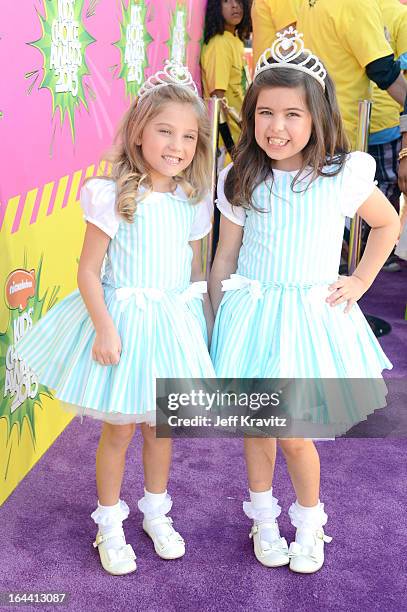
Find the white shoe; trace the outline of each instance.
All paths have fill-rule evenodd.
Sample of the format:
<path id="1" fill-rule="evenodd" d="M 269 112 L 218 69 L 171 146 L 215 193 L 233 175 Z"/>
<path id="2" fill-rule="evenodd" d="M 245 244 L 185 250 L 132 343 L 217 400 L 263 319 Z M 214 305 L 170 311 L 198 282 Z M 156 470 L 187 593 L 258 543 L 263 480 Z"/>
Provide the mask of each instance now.
<path id="1" fill-rule="evenodd" d="M 107 572 L 113 575 L 125 575 L 135 571 L 137 568 L 136 561 L 136 556 L 131 545 L 126 543 L 125 537 L 122 527 L 117 526 L 103 536 L 98 530 L 93 546 L 98 548 L 102 566 Z M 113 538 L 122 538 L 124 544 L 119 548 L 109 548 L 108 542 Z"/>
<path id="2" fill-rule="evenodd" d="M 308 527 L 303 529 L 297 529 L 296 536 L 296 540 L 301 531 L 308 536 L 313 543 L 309 545 L 303 545 L 296 541 L 291 543 L 288 552 L 290 560 L 290 570 L 299 573 L 314 573 L 322 568 L 324 561 L 324 543 L 331 543 L 332 537 L 325 535 L 322 528 L 311 530 Z"/>
<path id="3" fill-rule="evenodd" d="M 250 532 L 249 537 L 253 539 L 254 553 L 258 561 L 262 564 L 268 567 L 280 567 L 288 564 L 290 561 L 288 554 L 288 546 L 285 538 L 280 537 L 278 526 L 276 522 L 266 521 L 255 521 L 255 522 Z M 262 539 L 262 529 L 273 530 L 276 536 L 274 540 L 269 541 L 269 535 L 267 540 Z"/>
<path id="4" fill-rule="evenodd" d="M 144 516 L 143 525 L 143 529 L 149 536 L 152 539 L 156 553 L 162 558 L 167 560 L 181 558 L 185 553 L 185 542 L 181 536 L 172 526 L 173 521 L 169 516 L 162 515 L 155 518 L 149 519 Z M 164 535 L 156 533 L 155 528 L 160 525 L 167 525 L 168 533 Z"/>

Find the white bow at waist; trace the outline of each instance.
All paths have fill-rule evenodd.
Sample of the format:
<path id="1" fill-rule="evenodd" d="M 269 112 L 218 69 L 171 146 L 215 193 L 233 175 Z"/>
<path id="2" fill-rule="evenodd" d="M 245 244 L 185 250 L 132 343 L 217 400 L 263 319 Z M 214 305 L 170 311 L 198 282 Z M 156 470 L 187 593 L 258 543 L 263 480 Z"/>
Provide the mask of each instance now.
<path id="1" fill-rule="evenodd" d="M 170 294 L 177 295 L 185 304 L 195 298 L 203 299 L 203 294 L 207 292 L 207 281 L 199 281 L 190 284 L 184 291 L 178 293 L 174 290 L 167 290 L 155 288 L 137 287 L 122 287 L 116 289 L 116 297 L 119 302 L 124 302 L 130 299 L 134 299 L 138 308 L 144 310 L 146 309 L 147 301 L 160 302 L 166 295 Z"/>
<path id="2" fill-rule="evenodd" d="M 262 283 L 258 280 L 245 277 L 238 274 L 231 274 L 230 278 L 222 281 L 222 291 L 236 290 L 246 288 L 248 288 L 251 295 L 254 299 L 261 299 L 263 295 L 262 288 Z"/>
<path id="3" fill-rule="evenodd" d="M 247 288 L 254 300 L 262 299 L 264 290 L 273 288 L 280 289 L 284 289 L 301 290 L 306 291 L 306 299 L 311 303 L 324 305 L 326 297 L 329 295 L 329 285 L 337 280 L 335 279 L 321 281 L 299 282 L 280 282 L 276 281 L 264 282 L 237 274 L 231 274 L 230 278 L 222 281 L 222 291 L 238 290 Z"/>

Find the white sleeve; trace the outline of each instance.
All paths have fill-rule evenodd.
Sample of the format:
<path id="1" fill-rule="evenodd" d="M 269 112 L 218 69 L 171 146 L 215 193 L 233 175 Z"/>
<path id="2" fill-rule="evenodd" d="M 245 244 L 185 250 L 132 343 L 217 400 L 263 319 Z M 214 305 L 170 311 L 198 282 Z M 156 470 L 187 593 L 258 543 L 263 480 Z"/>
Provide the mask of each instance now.
<path id="1" fill-rule="evenodd" d="M 92 179 L 85 184 L 81 189 L 80 200 L 82 208 L 84 212 L 84 219 L 88 222 L 96 226 L 104 232 L 111 238 L 114 238 L 119 226 L 120 218 L 116 210 L 116 189 L 114 181 L 102 179 Z"/>
<path id="2" fill-rule="evenodd" d="M 189 241 L 199 240 L 205 236 L 210 232 L 212 227 L 213 207 L 210 195 L 209 193 L 202 201 L 194 205 L 195 211 L 195 215 L 190 232 Z"/>
<path id="3" fill-rule="evenodd" d="M 358 209 L 372 193 L 375 187 L 374 176 L 375 178 L 376 164 L 374 158 L 366 153 L 357 151 L 350 154 L 344 165 L 343 188 L 341 202 L 341 210 L 342 214 L 349 217 L 353 217 Z"/>
<path id="4" fill-rule="evenodd" d="M 240 206 L 236 207 L 233 207 L 226 198 L 224 191 L 224 185 L 226 177 L 233 164 L 232 163 L 223 169 L 219 175 L 217 189 L 217 198 L 216 203 L 218 208 L 223 215 L 231 221 L 240 226 L 244 226 L 246 218 L 246 210 Z"/>

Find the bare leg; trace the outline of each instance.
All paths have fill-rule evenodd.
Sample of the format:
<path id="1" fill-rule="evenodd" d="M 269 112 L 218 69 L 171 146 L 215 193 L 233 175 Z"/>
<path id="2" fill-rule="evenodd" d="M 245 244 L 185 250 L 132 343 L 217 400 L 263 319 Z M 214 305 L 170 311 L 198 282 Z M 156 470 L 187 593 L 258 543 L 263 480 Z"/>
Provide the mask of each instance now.
<path id="1" fill-rule="evenodd" d="M 273 479 L 276 456 L 276 440 L 273 438 L 250 438 L 248 437 L 244 439 L 244 444 L 249 486 L 250 490 L 254 492 L 261 492 L 270 490 Z"/>
<path id="2" fill-rule="evenodd" d="M 314 444 L 311 440 L 299 439 L 279 439 L 279 444 L 286 460 L 287 466 L 290 476 L 299 504 L 309 507 L 314 506 L 318 503 L 320 482 L 320 467 L 319 456 Z"/>
<path id="3" fill-rule="evenodd" d="M 172 440 L 169 438 L 156 438 L 156 428 L 144 423 L 141 426 L 144 441 L 143 448 L 143 459 L 145 488 L 151 493 L 161 493 L 166 490 L 168 481 L 171 461 L 172 445 Z"/>
<path id="4" fill-rule="evenodd" d="M 143 449 L 143 458 L 145 489 L 144 497 L 139 502 L 139 508 L 144 514 L 143 527 L 152 540 L 157 554 L 163 559 L 176 559 L 182 557 L 185 553 L 185 542 L 172 525 L 172 521 L 170 517 L 165 516 L 171 507 L 170 499 L 166 492 L 171 461 L 172 442 L 171 438 L 156 438 L 156 428 L 152 427 L 145 423 L 141 427 L 144 440 Z"/>
<path id="5" fill-rule="evenodd" d="M 104 423 L 96 455 L 96 477 L 98 497 L 101 505 L 106 506 L 115 505 L 119 499 L 124 470 L 126 453 L 135 431 L 135 424 L 121 425 L 113 425 L 108 423 Z"/>

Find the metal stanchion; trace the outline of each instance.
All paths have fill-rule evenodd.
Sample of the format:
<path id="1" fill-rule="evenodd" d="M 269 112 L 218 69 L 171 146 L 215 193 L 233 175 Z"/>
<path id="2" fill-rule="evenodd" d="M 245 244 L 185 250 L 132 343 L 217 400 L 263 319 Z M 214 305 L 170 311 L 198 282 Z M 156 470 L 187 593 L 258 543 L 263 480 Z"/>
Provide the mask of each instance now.
<path id="1" fill-rule="evenodd" d="M 212 97 L 207 100 L 207 104 L 211 125 L 211 139 L 212 161 L 211 184 L 211 197 L 214 207 L 215 205 L 216 191 L 218 175 L 217 162 L 218 141 L 219 133 L 219 120 L 221 105 L 221 99 L 216 97 Z M 208 236 L 203 239 L 202 244 L 202 256 L 203 266 L 206 278 L 209 277 L 212 261 L 213 239 L 213 228 Z"/>
<path id="2" fill-rule="evenodd" d="M 372 104 L 370 100 L 359 100 L 358 117 L 358 123 L 356 143 L 356 150 L 367 152 L 368 148 L 368 144 L 371 110 Z M 362 220 L 360 216 L 356 214 L 351 223 L 349 244 L 348 265 L 348 271 L 349 275 L 353 274 L 360 260 L 361 246 L 361 240 Z M 365 315 L 373 331 L 377 337 L 387 334 L 391 331 L 391 326 L 386 321 L 370 315 Z"/>
<path id="3" fill-rule="evenodd" d="M 358 124 L 356 142 L 356 150 L 360 151 L 367 152 L 368 148 L 368 144 L 371 110 L 372 104 L 370 100 L 359 100 L 358 117 Z M 349 275 L 353 274 L 360 260 L 361 240 L 362 219 L 356 214 L 351 223 L 349 246 L 348 265 L 348 271 Z"/>

